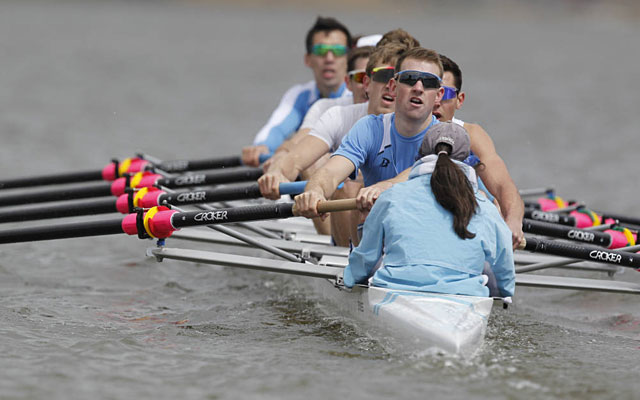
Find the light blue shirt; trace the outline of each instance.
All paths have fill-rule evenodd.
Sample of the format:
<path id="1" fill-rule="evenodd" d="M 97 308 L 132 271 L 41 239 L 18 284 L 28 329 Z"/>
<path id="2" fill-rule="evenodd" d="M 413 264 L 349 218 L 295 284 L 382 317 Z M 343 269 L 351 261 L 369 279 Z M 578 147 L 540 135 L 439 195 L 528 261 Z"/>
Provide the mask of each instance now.
<path id="1" fill-rule="evenodd" d="M 478 207 L 468 226 L 468 230 L 476 235 L 473 239 L 461 239 L 453 229 L 453 215 L 437 203 L 430 186 L 431 173 L 414 173 L 424 160 L 434 156 L 428 156 L 417 162 L 408 181 L 397 184 L 381 194 L 365 221 L 362 240 L 349 256 L 349 264 L 344 271 L 344 285 L 350 287 L 357 283 L 365 283 L 373 274 L 372 285 L 386 288 L 481 296 L 489 296 L 489 290 L 483 283 L 482 273 L 485 261 L 489 263 L 495 275 L 501 296 L 506 297 L 514 295 L 515 277 L 511 233 L 495 206 L 483 196 L 478 194 L 475 186 Z M 383 255 L 382 267 L 373 273 L 374 266 Z M 470 167 L 458 162 L 470 176 L 475 176 Z"/>
<path id="2" fill-rule="evenodd" d="M 434 116 L 425 130 L 412 137 L 406 137 L 399 134 L 395 127 L 395 113 L 382 115 L 369 115 L 359 120 L 351 129 L 348 134 L 344 137 L 340 146 L 332 156 L 341 155 L 353 163 L 355 168 L 352 178 L 356 176 L 358 169 L 362 172 L 365 186 L 369 186 L 378 182 L 392 178 L 413 165 L 418 156 L 418 151 L 423 139 L 429 128 L 439 122 Z M 390 130 L 385 133 L 384 118 L 390 118 Z"/>
<path id="3" fill-rule="evenodd" d="M 316 101 L 321 98 L 320 92 L 314 80 L 304 84 L 296 85 L 289 89 L 283 96 L 278 106 L 271 116 L 266 125 L 259 131 L 254 140 L 254 145 L 265 145 L 269 148 L 270 152 L 274 152 L 283 142 L 299 129 L 307 112 Z M 346 89 L 346 85 L 344 82 L 336 91 L 330 94 L 329 98 L 336 98 L 351 95 L 351 92 Z"/>

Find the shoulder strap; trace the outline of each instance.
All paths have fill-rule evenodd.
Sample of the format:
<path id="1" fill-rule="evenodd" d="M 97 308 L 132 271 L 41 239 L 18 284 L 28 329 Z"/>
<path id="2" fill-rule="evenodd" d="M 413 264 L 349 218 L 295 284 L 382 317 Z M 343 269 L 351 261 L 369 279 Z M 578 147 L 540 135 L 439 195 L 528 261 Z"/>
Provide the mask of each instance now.
<path id="1" fill-rule="evenodd" d="M 383 138 L 380 149 L 378 154 L 383 153 L 387 147 L 391 146 L 391 126 L 393 113 L 383 114 L 383 127 L 384 129 L 383 134 Z"/>

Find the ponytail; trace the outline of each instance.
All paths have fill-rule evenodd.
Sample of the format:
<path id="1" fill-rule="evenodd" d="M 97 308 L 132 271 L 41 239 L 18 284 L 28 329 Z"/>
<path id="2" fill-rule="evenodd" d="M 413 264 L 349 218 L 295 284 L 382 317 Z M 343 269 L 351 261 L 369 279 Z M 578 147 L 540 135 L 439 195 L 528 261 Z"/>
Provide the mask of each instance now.
<path id="1" fill-rule="evenodd" d="M 438 157 L 431 179 L 431 188 L 437 202 L 444 208 L 453 214 L 453 226 L 454 230 L 459 237 L 463 239 L 473 239 L 476 235 L 468 231 L 467 227 L 471 219 L 476 212 L 477 203 L 473 189 L 471 184 L 462 170 L 449 158 L 452 148 L 449 144 L 443 143 L 439 143 L 434 150 Z"/>

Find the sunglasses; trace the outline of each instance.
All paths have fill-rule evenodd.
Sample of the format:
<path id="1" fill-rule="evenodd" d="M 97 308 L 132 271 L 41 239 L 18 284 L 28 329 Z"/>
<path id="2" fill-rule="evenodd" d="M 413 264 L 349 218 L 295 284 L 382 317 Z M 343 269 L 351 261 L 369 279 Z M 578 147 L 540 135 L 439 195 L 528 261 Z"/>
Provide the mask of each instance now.
<path id="1" fill-rule="evenodd" d="M 428 89 L 435 89 L 440 88 L 440 84 L 441 80 L 438 76 L 428 72 L 417 71 L 413 70 L 405 70 L 398 72 L 395 76 L 396 80 L 400 83 L 413 87 L 418 81 L 422 81 L 423 88 Z"/>
<path id="2" fill-rule="evenodd" d="M 353 70 L 348 72 L 348 75 L 350 79 L 357 83 L 363 83 L 364 76 L 366 75 L 366 71 L 363 69 L 359 69 L 361 70 Z"/>
<path id="3" fill-rule="evenodd" d="M 386 84 L 393 77 L 395 72 L 394 67 L 377 67 L 372 69 L 371 77 L 373 81 Z"/>
<path id="4" fill-rule="evenodd" d="M 332 52 L 334 56 L 339 57 L 346 55 L 348 48 L 343 45 L 321 44 L 316 44 L 312 47 L 311 52 L 313 55 L 324 56 L 329 52 Z"/>
<path id="5" fill-rule="evenodd" d="M 444 89 L 444 94 L 442 100 L 448 100 L 453 99 L 457 97 L 457 89 L 452 87 L 442 85 L 444 86 L 442 86 Z"/>

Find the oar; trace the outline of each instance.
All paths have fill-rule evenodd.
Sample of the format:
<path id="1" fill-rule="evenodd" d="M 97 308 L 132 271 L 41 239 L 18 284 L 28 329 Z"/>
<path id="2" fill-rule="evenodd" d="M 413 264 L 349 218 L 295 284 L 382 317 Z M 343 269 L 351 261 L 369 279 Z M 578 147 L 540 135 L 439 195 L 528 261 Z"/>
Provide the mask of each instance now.
<path id="1" fill-rule="evenodd" d="M 125 214 L 132 213 L 134 207 L 148 208 L 168 204 L 176 206 L 256 198 L 262 197 L 259 187 L 257 183 L 242 186 L 215 188 L 206 190 L 186 191 L 168 193 L 162 190 L 153 188 L 144 188 L 133 194 L 124 194 L 116 198 L 111 197 L 70 202 L 51 206 L 36 206 L 0 211 L 0 223 L 47 219 L 86 215 L 92 215 L 119 212 Z M 281 183 L 279 189 L 281 194 L 297 194 L 302 193 L 307 181 L 298 181 L 300 182 Z"/>
<path id="2" fill-rule="evenodd" d="M 640 269 L 640 254 L 613 250 L 607 250 L 597 246 L 587 245 L 580 245 L 539 239 L 527 236 L 520 244 L 518 249 L 539 253 L 543 253 L 585 260 L 598 262 L 637 269 Z"/>
<path id="3" fill-rule="evenodd" d="M 129 186 L 133 188 L 153 187 L 157 185 L 172 188 L 180 188 L 194 186 L 203 186 L 257 180 L 263 173 L 261 168 L 243 168 L 220 171 L 204 174 L 196 174 L 182 175 L 175 177 L 165 178 L 158 174 L 148 173 L 139 173 L 130 178 Z M 118 178 L 113 183 L 105 182 L 87 186 L 59 189 L 53 189 L 0 196 L 0 206 L 7 206 L 56 201 L 108 196 L 112 195 L 117 196 L 124 194 L 127 186 L 127 178 Z"/>
<path id="4" fill-rule="evenodd" d="M 122 176 L 126 173 L 135 173 L 154 168 L 170 173 L 179 173 L 183 172 L 225 168 L 242 166 L 243 164 L 240 156 L 194 160 L 183 160 L 163 161 L 155 163 L 140 157 L 126 159 L 121 162 L 115 160 L 100 170 L 77 171 L 64 173 L 35 176 L 0 180 L 0 189 L 22 188 L 47 185 L 77 183 L 101 180 L 112 181 Z M 272 154 L 260 154 L 260 163 L 267 160 Z"/>
<path id="5" fill-rule="evenodd" d="M 624 247 L 628 245 L 628 238 L 621 232 L 609 229 L 603 232 L 592 230 L 577 229 L 557 224 L 550 223 L 531 220 L 525 218 L 523 221 L 523 231 L 529 233 L 560 238 L 564 239 L 592 244 L 605 247 L 612 249 Z"/>
<path id="6" fill-rule="evenodd" d="M 209 211 L 178 212 L 164 207 L 154 207 L 145 213 L 141 212 L 127 215 L 123 218 L 106 220 L 14 229 L 0 232 L 0 243 L 12 243 L 107 235 L 124 233 L 141 237 L 167 238 L 175 231 L 181 228 L 186 227 L 257 220 L 287 218 L 297 215 L 293 203 L 278 203 L 272 204 L 220 209 Z M 322 213 L 351 210 L 356 208 L 355 199 L 322 201 L 318 205 L 318 211 Z"/>

